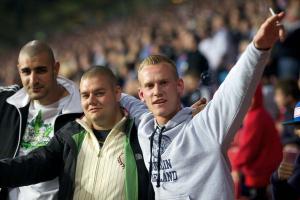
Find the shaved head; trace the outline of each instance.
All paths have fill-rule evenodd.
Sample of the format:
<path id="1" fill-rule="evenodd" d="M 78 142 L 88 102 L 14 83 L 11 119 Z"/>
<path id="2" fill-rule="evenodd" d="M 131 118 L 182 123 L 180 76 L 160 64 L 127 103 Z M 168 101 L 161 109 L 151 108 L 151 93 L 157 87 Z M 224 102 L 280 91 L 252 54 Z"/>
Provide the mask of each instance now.
<path id="1" fill-rule="evenodd" d="M 33 40 L 24 45 L 20 51 L 19 56 L 19 60 L 20 58 L 20 57 L 25 55 L 31 57 L 37 56 L 38 55 L 42 53 L 46 53 L 48 56 L 50 63 L 54 64 L 55 62 L 55 60 L 53 52 L 51 48 L 44 42 L 37 40 Z"/>
<path id="2" fill-rule="evenodd" d="M 109 82 L 110 83 L 112 87 L 114 87 L 118 85 L 117 79 L 115 75 L 113 73 L 108 67 L 100 66 L 93 66 L 82 75 L 81 80 L 82 81 L 88 78 L 96 77 L 99 76 L 106 77 Z"/>

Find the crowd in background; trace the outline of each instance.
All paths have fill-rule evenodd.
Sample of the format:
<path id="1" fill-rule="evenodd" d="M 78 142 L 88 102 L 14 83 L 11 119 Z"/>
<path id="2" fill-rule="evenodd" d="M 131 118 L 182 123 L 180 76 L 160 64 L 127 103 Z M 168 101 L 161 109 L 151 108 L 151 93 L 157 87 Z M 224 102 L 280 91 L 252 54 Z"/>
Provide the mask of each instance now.
<path id="1" fill-rule="evenodd" d="M 300 0 L 284 1 L 237 0 L 215 1 L 207 0 L 197 1 L 186 1 L 179 5 L 175 4 L 163 9 L 154 8 L 142 9 L 128 17 L 113 20 L 96 27 L 89 27 L 67 35 L 61 34 L 52 36 L 48 42 L 55 52 L 55 57 L 60 63 L 60 73 L 78 83 L 83 72 L 95 65 L 102 65 L 111 68 L 119 78 L 119 82 L 123 88 L 124 92 L 137 96 L 138 86 L 136 69 L 141 60 L 152 54 L 164 54 L 175 61 L 179 74 L 185 82 L 185 93 L 182 99 L 184 105 L 189 106 L 201 97 L 211 98 L 215 90 L 222 82 L 233 65 L 249 43 L 262 21 L 269 15 L 269 7 L 273 7 L 276 12 L 283 10 L 287 12 L 284 24 L 288 34 L 285 43 L 280 43 L 274 48 L 262 82 L 265 107 L 274 120 L 283 145 L 292 144 L 300 145 L 299 139 L 293 137 L 293 130 L 289 130 L 281 125 L 282 121 L 292 118 L 294 106 L 300 99 L 298 83 L 300 64 L 299 35 L 300 23 Z M 12 84 L 19 81 L 16 69 L 18 48 L 6 55 L 0 55 L 0 86 Z"/>
<path id="2" fill-rule="evenodd" d="M 135 69 L 141 59 L 145 58 L 147 55 L 160 53 L 165 54 L 172 58 L 176 62 L 181 76 L 191 71 L 198 73 L 218 71 L 219 77 L 214 77 L 213 81 L 221 82 L 225 75 L 223 71 L 228 71 L 232 65 L 236 61 L 243 46 L 251 41 L 253 34 L 256 30 L 259 23 L 269 15 L 268 7 L 279 7 L 270 1 L 246 1 L 230 0 L 228 1 L 188 1 L 179 5 L 175 5 L 162 9 L 155 8 L 142 9 L 128 17 L 112 20 L 98 27 L 86 27 L 71 34 L 65 34 L 53 35 L 49 42 L 55 50 L 56 58 L 61 62 L 61 73 L 66 76 L 76 81 L 82 72 L 93 65 L 105 65 L 113 69 L 119 77 L 125 88 L 134 80 Z M 16 75 L 13 71 L 16 64 L 16 60 L 18 49 L 16 51 L 6 55 L 0 55 L 1 63 L 0 85 L 6 85 L 13 83 Z M 211 73 L 205 74 L 205 78 L 211 78 Z"/>

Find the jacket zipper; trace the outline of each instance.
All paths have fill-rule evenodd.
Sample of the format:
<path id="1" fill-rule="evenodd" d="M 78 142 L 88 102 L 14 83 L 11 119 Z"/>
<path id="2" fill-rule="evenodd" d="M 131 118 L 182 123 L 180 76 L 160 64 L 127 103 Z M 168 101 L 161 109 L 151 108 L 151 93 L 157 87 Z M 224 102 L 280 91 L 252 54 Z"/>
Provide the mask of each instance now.
<path id="1" fill-rule="evenodd" d="M 15 150 L 15 154 L 14 152 L 13 158 L 15 158 L 18 152 L 18 151 L 20 144 L 21 138 L 22 124 L 22 116 L 20 110 L 16 107 L 17 110 L 19 114 L 20 118 L 19 133 L 18 143 L 16 149 Z"/>

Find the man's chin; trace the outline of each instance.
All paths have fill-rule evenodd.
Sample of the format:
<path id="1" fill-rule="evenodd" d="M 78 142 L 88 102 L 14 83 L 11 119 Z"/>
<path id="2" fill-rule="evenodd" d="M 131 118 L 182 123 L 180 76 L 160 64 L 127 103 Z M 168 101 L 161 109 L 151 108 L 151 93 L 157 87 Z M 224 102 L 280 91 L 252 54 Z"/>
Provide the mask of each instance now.
<path id="1" fill-rule="evenodd" d="M 30 99 L 33 100 L 41 100 L 44 96 L 45 95 L 39 94 L 35 94 L 37 93 L 31 94 L 33 93 L 29 94 Z"/>
<path id="2" fill-rule="evenodd" d="M 166 116 L 166 110 L 160 109 L 161 110 L 156 110 L 153 112 L 155 116 L 159 116 L 162 117 Z"/>

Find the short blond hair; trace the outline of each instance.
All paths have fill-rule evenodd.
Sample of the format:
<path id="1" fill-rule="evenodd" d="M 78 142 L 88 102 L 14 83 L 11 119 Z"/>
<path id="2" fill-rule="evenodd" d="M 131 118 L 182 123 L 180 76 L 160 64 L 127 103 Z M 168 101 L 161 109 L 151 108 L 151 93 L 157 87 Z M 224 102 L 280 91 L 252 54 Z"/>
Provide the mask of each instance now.
<path id="1" fill-rule="evenodd" d="M 152 65 L 156 65 L 161 63 L 165 63 L 167 64 L 173 69 L 174 73 L 176 79 L 180 77 L 179 76 L 177 70 L 176 65 L 171 59 L 166 56 L 162 55 L 150 55 L 143 60 L 139 66 L 138 70 L 138 74 L 145 66 Z"/>

